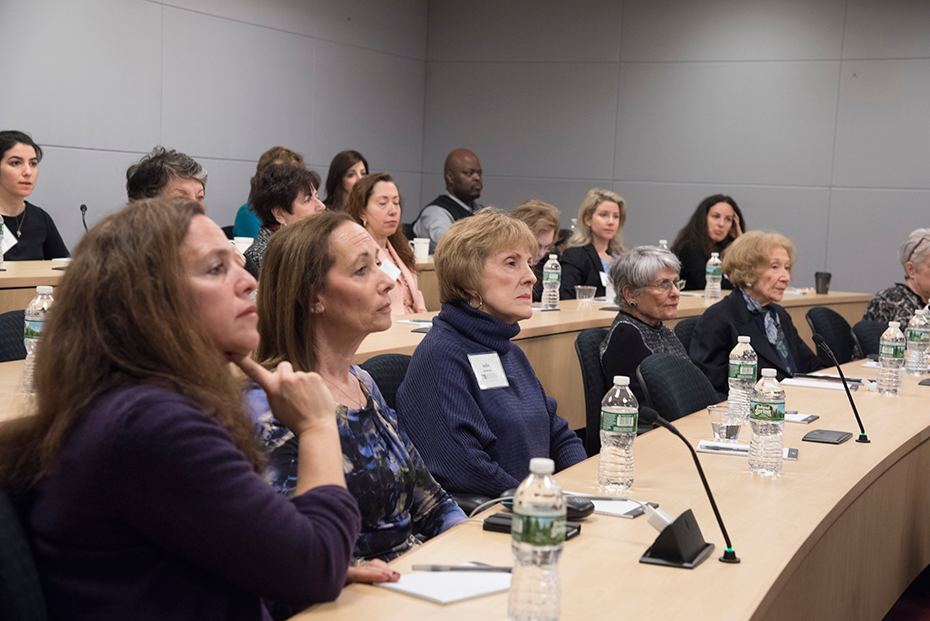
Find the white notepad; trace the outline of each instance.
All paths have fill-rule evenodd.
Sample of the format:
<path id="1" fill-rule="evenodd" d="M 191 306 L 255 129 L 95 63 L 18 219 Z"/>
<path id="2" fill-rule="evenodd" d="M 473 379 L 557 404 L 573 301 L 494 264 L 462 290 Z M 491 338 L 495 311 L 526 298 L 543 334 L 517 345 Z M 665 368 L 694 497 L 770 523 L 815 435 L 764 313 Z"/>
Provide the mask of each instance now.
<path id="1" fill-rule="evenodd" d="M 423 599 L 442 605 L 498 593 L 509 590 L 511 579 L 511 573 L 495 572 L 413 572 L 404 575 L 395 583 L 380 583 L 376 586 Z"/>

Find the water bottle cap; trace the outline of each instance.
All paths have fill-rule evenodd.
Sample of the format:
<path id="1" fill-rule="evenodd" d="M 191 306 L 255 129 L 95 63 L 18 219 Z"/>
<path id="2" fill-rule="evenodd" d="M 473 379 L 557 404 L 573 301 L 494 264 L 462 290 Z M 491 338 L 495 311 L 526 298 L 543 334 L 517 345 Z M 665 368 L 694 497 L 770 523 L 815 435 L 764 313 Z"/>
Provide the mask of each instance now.
<path id="1" fill-rule="evenodd" d="M 741 343 L 750 343 L 751 341 L 751 337 L 747 336 L 738 336 L 738 342 Z"/>
<path id="2" fill-rule="evenodd" d="M 665 239 L 660 239 L 659 242 L 660 245 L 667 245 L 667 240 Z"/>
<path id="3" fill-rule="evenodd" d="M 37 294 L 48 295 L 52 294 L 53 290 L 53 286 L 37 286 L 36 289 Z"/>
<path id="4" fill-rule="evenodd" d="M 545 475 L 554 473 L 554 460 L 547 458 L 531 458 L 529 466 L 530 472 L 534 474 L 540 474 Z"/>
<path id="5" fill-rule="evenodd" d="M 549 259 L 553 260 L 558 258 L 558 255 L 556 254 L 550 254 L 549 257 Z"/>
<path id="6" fill-rule="evenodd" d="M 717 258 L 719 257 L 719 253 L 717 252 L 712 252 L 711 258 Z"/>
<path id="7" fill-rule="evenodd" d="M 915 314 L 921 316 L 925 315 L 927 312 L 927 310 L 925 309 L 919 309 L 915 311 Z"/>
<path id="8" fill-rule="evenodd" d="M 613 381 L 614 385 L 625 386 L 629 385 L 630 381 L 628 376 L 624 376 L 618 375 L 619 376 L 614 376 Z"/>
<path id="9" fill-rule="evenodd" d="M 900 322 L 896 321 L 890 321 L 888 325 L 890 326 L 888 327 L 899 328 L 900 326 Z"/>
<path id="10" fill-rule="evenodd" d="M 777 373 L 776 369 L 770 368 L 766 368 L 762 369 L 761 374 L 764 377 L 772 377 L 772 378 L 776 377 Z"/>

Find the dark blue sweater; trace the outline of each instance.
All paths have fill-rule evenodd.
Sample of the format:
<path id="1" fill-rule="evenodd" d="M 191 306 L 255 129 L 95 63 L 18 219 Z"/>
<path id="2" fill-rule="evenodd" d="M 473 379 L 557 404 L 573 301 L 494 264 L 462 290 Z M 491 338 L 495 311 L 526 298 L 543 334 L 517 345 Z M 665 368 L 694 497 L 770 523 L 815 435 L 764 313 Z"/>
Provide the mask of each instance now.
<path id="1" fill-rule="evenodd" d="M 397 398 L 399 425 L 411 438 L 435 478 L 448 491 L 479 493 L 494 496 L 507 489 L 516 487 L 528 473 L 529 460 L 534 457 L 551 457 L 558 471 L 584 460 L 586 455 L 581 441 L 556 412 L 556 401 L 546 395 L 523 351 L 510 340 L 519 333 L 519 325 L 506 323 L 461 301 L 443 305 L 440 313 L 433 321 L 433 327 L 415 351 Z M 493 352 L 497 352 L 509 382 L 509 387 L 480 390 L 467 354 Z"/>

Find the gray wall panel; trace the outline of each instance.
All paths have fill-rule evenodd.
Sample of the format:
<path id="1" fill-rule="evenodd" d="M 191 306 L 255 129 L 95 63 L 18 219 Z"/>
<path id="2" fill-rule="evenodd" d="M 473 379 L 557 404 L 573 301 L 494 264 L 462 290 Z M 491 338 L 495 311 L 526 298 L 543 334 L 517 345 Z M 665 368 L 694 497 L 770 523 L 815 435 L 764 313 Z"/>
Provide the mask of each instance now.
<path id="1" fill-rule="evenodd" d="M 142 150 L 158 139 L 160 124 L 161 34 L 161 7 L 152 3 L 114 0 L 93 0 L 80 3 L 64 0 L 36 0 L 27 2 L 4 2 L 0 8 L 0 55 L 4 60 L 0 72 L 0 129 L 15 128 L 30 132 L 42 144 L 116 150 Z"/>
<path id="2" fill-rule="evenodd" d="M 616 64 L 430 63 L 427 68 L 425 142 L 422 168 L 424 172 L 441 173 L 446 154 L 454 148 L 465 147 L 475 151 L 486 175 L 574 178 L 609 178 L 613 165 L 613 132 L 616 110 L 617 68 Z"/>
<path id="3" fill-rule="evenodd" d="M 616 178 L 621 180 L 810 185 L 827 185 L 830 177 L 839 62 L 781 63 L 635 63 L 622 65 L 618 117 Z"/>
<path id="4" fill-rule="evenodd" d="M 425 77 L 425 62 L 392 56 L 328 42 L 318 42 L 314 86 L 313 160 L 329 163 L 335 154 L 346 149 L 354 149 L 363 153 L 374 171 L 393 169 L 419 173 L 422 156 Z"/>
<path id="5" fill-rule="evenodd" d="M 853 59 L 924 58 L 930 57 L 930 3 L 925 0 L 848 0 L 848 5 L 843 53 L 843 57 Z"/>
<path id="6" fill-rule="evenodd" d="M 796 60 L 837 59 L 841 55 L 845 0 L 753 0 L 706 0 L 698 2 L 687 0 L 624 0 L 622 61 L 661 61 Z"/>
<path id="7" fill-rule="evenodd" d="M 283 144 L 303 153 L 310 153 L 313 92 L 313 64 L 315 43 L 314 39 L 165 7 L 165 38 L 175 43 L 165 46 L 163 107 L 164 115 L 162 140 L 165 144 L 193 155 L 256 161 L 260 154 L 275 144 Z"/>
<path id="8" fill-rule="evenodd" d="M 623 3 L 615 0 L 578 0 L 571 2 L 555 0 L 540 0 L 533 2 L 501 2 L 497 0 L 434 0 L 429 3 L 429 39 L 428 56 L 430 61 L 549 62 L 579 61 L 590 62 L 617 62 L 620 57 L 620 28 Z"/>
<path id="9" fill-rule="evenodd" d="M 873 293 L 890 286 L 896 282 L 903 282 L 904 273 L 899 260 L 898 249 L 913 229 L 930 226 L 930 191 L 855 189 L 833 189 L 829 236 L 828 270 L 834 273 L 832 287 L 841 290 L 865 291 Z"/>
<path id="10" fill-rule="evenodd" d="M 257 155 L 254 161 L 240 161 L 200 157 L 196 159 L 206 169 L 209 175 L 204 201 L 208 216 L 221 226 L 232 225 L 239 207 L 247 202 L 250 186 L 250 180 L 255 171 L 257 160 Z"/>
<path id="11" fill-rule="evenodd" d="M 898 188 L 930 188 L 930 76 L 930 59 L 917 60 L 849 61 L 843 63 L 836 144 L 836 165 L 833 182 L 837 186 Z"/>

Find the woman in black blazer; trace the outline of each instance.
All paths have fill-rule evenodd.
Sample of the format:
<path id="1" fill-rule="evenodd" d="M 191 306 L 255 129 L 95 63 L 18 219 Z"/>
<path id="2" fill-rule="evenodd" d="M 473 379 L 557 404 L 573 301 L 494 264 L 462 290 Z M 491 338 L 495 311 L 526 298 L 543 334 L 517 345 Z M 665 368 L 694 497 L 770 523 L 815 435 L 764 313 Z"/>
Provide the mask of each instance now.
<path id="1" fill-rule="evenodd" d="M 569 241 L 568 246 L 561 258 L 562 276 L 560 291 L 560 299 L 575 299 L 575 285 L 596 286 L 596 297 L 605 295 L 606 276 L 613 261 L 623 250 L 623 227 L 626 217 L 625 200 L 612 191 L 595 188 L 589 191 L 579 210 L 575 233 Z"/>
<path id="2" fill-rule="evenodd" d="M 732 293 L 706 310 L 698 322 L 689 350 L 690 359 L 706 374 L 722 399 L 728 393 L 728 373 L 729 353 L 736 344 L 739 335 L 750 336 L 752 346 L 758 357 L 758 377 L 763 368 L 775 368 L 779 381 L 800 372 L 810 372 L 824 367 L 822 362 L 800 337 L 788 313 L 775 302 L 780 302 L 790 279 L 793 260 L 793 244 L 781 234 L 752 231 L 743 235 L 731 245 L 723 261 L 723 270 L 735 287 Z"/>

